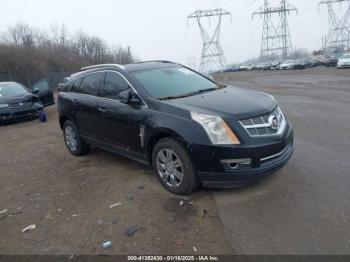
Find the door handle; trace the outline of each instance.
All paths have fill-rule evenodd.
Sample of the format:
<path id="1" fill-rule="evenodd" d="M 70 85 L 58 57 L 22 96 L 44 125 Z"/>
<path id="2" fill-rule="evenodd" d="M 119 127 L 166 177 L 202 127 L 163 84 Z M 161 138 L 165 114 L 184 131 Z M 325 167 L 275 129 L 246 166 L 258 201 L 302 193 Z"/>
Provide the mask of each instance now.
<path id="1" fill-rule="evenodd" d="M 99 107 L 98 110 L 103 113 L 105 113 L 107 110 L 103 107 Z"/>

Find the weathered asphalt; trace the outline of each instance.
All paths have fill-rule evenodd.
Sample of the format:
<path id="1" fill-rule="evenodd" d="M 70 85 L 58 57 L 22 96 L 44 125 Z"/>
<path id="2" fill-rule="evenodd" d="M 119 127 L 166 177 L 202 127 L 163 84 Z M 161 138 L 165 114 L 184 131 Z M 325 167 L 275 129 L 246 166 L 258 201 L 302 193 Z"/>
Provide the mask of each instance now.
<path id="1" fill-rule="evenodd" d="M 224 226 L 226 237 L 235 253 L 244 254 L 350 254 L 350 71 L 338 71 L 334 69 L 315 69 L 315 70 L 280 72 L 246 72 L 227 74 L 217 76 L 220 81 L 233 85 L 246 87 L 267 92 L 275 96 L 290 121 L 295 125 L 295 153 L 289 164 L 282 170 L 259 184 L 248 188 L 237 190 L 214 191 L 214 197 L 218 212 Z"/>

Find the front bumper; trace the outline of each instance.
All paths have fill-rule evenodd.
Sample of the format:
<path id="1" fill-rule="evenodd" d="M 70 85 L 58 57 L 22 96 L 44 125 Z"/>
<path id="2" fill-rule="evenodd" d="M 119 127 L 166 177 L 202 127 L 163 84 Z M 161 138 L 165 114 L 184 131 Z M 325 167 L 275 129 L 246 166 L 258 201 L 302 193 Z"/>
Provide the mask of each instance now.
<path id="1" fill-rule="evenodd" d="M 293 130 L 289 122 L 283 137 L 272 142 L 254 146 L 225 147 L 213 146 L 193 145 L 191 148 L 193 161 L 198 175 L 201 182 L 204 187 L 217 188 L 230 188 L 241 187 L 252 184 L 277 171 L 285 166 L 293 154 L 294 150 L 293 137 Z M 228 159 L 252 159 L 251 164 L 246 166 L 239 166 L 235 169 L 231 169 L 225 166 L 221 161 Z"/>
<path id="2" fill-rule="evenodd" d="M 36 107 L 34 106 L 28 106 L 30 107 L 26 107 L 13 109 L 0 110 L 0 123 L 5 123 L 14 122 L 22 120 L 31 119 L 35 118 L 38 116 L 38 112 Z"/>
<path id="3" fill-rule="evenodd" d="M 340 68 L 350 68 L 350 64 L 338 64 L 337 67 Z"/>

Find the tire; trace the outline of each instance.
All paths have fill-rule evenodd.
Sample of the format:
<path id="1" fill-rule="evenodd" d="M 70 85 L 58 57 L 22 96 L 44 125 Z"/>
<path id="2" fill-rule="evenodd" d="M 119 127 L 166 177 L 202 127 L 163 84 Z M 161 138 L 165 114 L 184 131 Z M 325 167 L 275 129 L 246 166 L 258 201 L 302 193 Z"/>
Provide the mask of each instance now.
<path id="1" fill-rule="evenodd" d="M 157 142 L 153 149 L 152 156 L 152 165 L 155 173 L 160 182 L 164 188 L 173 193 L 181 195 L 191 193 L 199 187 L 199 181 L 191 160 L 186 150 L 180 143 L 175 140 L 171 138 L 163 138 Z"/>
<path id="2" fill-rule="evenodd" d="M 90 145 L 87 144 L 80 136 L 78 132 L 78 130 L 74 123 L 68 120 L 64 123 L 63 128 L 63 135 L 66 146 L 70 153 L 76 156 L 81 156 L 86 154 L 89 153 L 90 149 Z"/>

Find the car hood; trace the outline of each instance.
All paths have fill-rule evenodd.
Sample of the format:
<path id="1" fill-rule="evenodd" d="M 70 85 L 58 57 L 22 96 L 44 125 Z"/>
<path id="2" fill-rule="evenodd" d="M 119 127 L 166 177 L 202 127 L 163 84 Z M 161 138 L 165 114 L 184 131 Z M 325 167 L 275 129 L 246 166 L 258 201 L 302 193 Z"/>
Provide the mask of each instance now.
<path id="1" fill-rule="evenodd" d="M 220 116 L 224 118 L 230 118 L 243 119 L 271 113 L 276 107 L 277 103 L 272 96 L 264 93 L 241 88 L 230 86 L 219 90 L 193 96 L 171 100 L 168 101 L 169 104 L 194 112 L 211 115 Z"/>
<path id="2" fill-rule="evenodd" d="M 0 96 L 0 104 L 12 104 L 29 101 L 30 100 L 37 96 L 36 95 L 29 93 L 19 93 L 8 97 L 4 97 Z"/>

